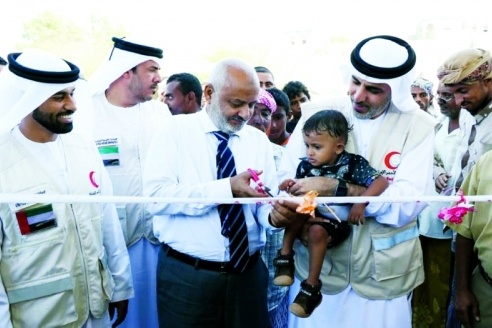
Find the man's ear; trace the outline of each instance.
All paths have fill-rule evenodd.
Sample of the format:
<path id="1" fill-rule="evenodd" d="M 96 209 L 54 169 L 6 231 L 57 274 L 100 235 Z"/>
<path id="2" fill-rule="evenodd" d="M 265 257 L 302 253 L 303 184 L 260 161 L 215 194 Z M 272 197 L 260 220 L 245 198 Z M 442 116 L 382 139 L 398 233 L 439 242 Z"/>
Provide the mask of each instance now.
<path id="1" fill-rule="evenodd" d="M 184 96 L 186 104 L 193 106 L 195 105 L 196 99 L 195 93 L 192 91 L 190 91 Z"/>
<path id="2" fill-rule="evenodd" d="M 211 102 L 212 94 L 215 92 L 213 86 L 209 83 L 207 83 L 204 88 L 204 92 L 203 92 L 206 103 L 210 104 Z"/>
<path id="3" fill-rule="evenodd" d="M 193 104 L 196 102 L 196 96 L 194 92 L 192 91 L 191 91 L 185 96 L 186 102 Z"/>
<path id="4" fill-rule="evenodd" d="M 133 74 L 133 72 L 131 68 L 130 70 L 129 70 L 122 74 L 123 77 L 126 78 L 130 78 Z"/>

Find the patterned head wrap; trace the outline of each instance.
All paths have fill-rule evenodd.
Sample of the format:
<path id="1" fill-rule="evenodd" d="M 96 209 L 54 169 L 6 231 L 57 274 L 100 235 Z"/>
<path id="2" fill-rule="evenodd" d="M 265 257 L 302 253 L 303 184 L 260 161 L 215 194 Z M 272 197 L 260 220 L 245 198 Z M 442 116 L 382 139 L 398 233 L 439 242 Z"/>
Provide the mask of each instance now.
<path id="1" fill-rule="evenodd" d="M 458 52 L 449 57 L 442 66 L 439 67 L 437 74 L 438 79 L 444 84 L 470 84 L 477 81 L 492 78 L 492 60 L 490 51 L 477 48 L 473 49 L 466 49 Z"/>
<path id="2" fill-rule="evenodd" d="M 265 105 L 269 110 L 270 108 L 271 113 L 274 113 L 276 111 L 277 107 L 276 103 L 273 97 L 269 92 L 265 90 L 260 88 L 260 91 L 258 97 L 258 103 L 261 104 Z"/>
<path id="3" fill-rule="evenodd" d="M 432 96 L 433 94 L 433 84 L 432 82 L 421 77 L 419 77 L 412 83 L 411 87 L 416 87 L 421 88 L 421 89 L 426 91 L 429 96 Z"/>
<path id="4" fill-rule="evenodd" d="M 411 83 L 414 81 L 415 73 L 416 55 L 412 47 L 405 41 L 397 37 L 386 35 L 381 35 L 363 39 L 353 50 L 350 57 L 350 64 L 346 65 L 342 67 L 342 74 L 348 84 L 352 76 L 356 76 L 372 83 L 386 83 L 391 89 L 391 100 L 400 111 L 405 112 L 417 109 L 419 108 L 417 104 L 409 92 Z"/>

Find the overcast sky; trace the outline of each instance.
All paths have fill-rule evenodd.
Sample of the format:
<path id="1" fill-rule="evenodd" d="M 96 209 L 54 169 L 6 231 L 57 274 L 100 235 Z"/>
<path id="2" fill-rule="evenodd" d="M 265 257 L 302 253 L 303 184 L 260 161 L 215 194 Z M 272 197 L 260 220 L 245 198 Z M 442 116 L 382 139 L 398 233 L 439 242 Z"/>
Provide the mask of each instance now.
<path id="1" fill-rule="evenodd" d="M 337 31 L 363 37 L 379 33 L 401 34 L 412 30 L 421 19 L 449 17 L 476 17 L 488 13 L 490 8 L 490 0 L 415 0 L 411 1 L 391 0 L 267 0 L 145 0 L 132 1 L 110 0 L 20 0 L 10 1 L 2 0 L 0 6 L 0 25 L 2 37 L 0 52 L 9 51 L 6 47 L 11 47 L 20 36 L 23 23 L 45 11 L 50 11 L 79 24 L 84 24 L 92 14 L 107 17 L 110 22 L 123 24 L 132 33 L 153 33 L 164 36 L 168 39 L 181 38 L 191 36 L 190 42 L 202 42 L 207 39 L 219 40 L 240 31 L 242 36 L 258 37 L 274 35 L 279 32 L 324 29 L 333 33 Z"/>
<path id="2" fill-rule="evenodd" d="M 168 65 L 164 68 L 167 74 L 186 70 L 197 72 L 197 66 L 205 64 L 199 57 L 211 49 L 247 45 L 250 50 L 267 51 L 280 38 L 301 36 L 307 32 L 316 39 L 327 40 L 334 36 L 348 36 L 354 43 L 366 37 L 379 34 L 390 34 L 406 38 L 415 34 L 417 25 L 424 20 L 440 20 L 447 19 L 450 24 L 463 25 L 463 21 L 489 21 L 490 0 L 415 0 L 411 1 L 391 0 L 181 0 L 140 0 L 136 1 L 106 0 L 0 0 L 0 29 L 1 33 L 0 50 L 1 57 L 13 51 L 21 36 L 22 24 L 47 11 L 51 12 L 78 25 L 89 25 L 91 15 L 104 17 L 113 25 L 123 25 L 130 35 L 150 34 L 163 47 Z M 318 90 L 330 90 L 324 80 L 331 78 L 344 54 L 339 55 L 331 53 L 329 58 L 300 60 L 302 53 L 292 54 L 292 49 L 276 49 L 267 63 L 252 63 L 277 68 L 276 74 L 283 83 L 292 79 L 306 80 Z M 432 40 L 430 44 L 415 42 L 421 58 L 425 58 L 424 69 L 434 75 L 436 64 L 446 57 L 453 47 L 469 46 L 461 34 L 455 38 L 452 30 L 446 41 Z M 291 61 L 281 66 L 275 62 L 288 54 L 292 56 Z"/>

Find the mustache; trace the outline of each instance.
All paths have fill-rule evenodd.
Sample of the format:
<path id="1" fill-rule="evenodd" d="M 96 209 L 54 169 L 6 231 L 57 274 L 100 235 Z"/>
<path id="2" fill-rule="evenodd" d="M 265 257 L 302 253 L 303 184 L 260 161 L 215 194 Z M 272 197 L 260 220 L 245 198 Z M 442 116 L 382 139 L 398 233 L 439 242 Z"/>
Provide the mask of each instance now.
<path id="1" fill-rule="evenodd" d="M 57 114 L 57 116 L 70 115 L 76 112 L 74 111 L 68 110 Z"/>
<path id="2" fill-rule="evenodd" d="M 366 103 L 362 101 L 357 102 L 357 100 L 356 102 L 353 96 L 350 96 L 350 99 L 353 104 L 361 106 L 360 105 L 367 107 Z"/>
<path id="3" fill-rule="evenodd" d="M 359 102 L 353 101 L 353 104 L 359 106 L 366 107 L 364 108 L 369 108 L 369 107 L 366 103 L 362 101 L 363 102 Z"/>
<path id="4" fill-rule="evenodd" d="M 242 117 L 238 115 L 235 115 L 231 117 L 231 119 L 239 121 L 244 123 L 248 121 Z"/>

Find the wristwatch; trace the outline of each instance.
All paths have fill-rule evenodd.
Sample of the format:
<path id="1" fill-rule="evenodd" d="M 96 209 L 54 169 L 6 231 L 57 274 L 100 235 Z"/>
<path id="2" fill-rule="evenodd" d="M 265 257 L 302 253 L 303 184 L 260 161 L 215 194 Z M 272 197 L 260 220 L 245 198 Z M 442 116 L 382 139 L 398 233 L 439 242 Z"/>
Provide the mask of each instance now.
<path id="1" fill-rule="evenodd" d="M 348 190 L 346 182 L 343 180 L 338 179 L 339 182 L 336 188 L 335 195 L 336 196 L 347 196 Z"/>

